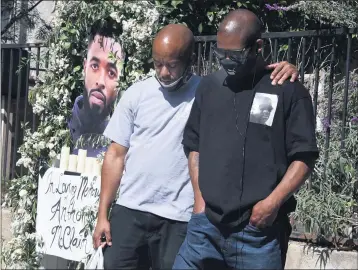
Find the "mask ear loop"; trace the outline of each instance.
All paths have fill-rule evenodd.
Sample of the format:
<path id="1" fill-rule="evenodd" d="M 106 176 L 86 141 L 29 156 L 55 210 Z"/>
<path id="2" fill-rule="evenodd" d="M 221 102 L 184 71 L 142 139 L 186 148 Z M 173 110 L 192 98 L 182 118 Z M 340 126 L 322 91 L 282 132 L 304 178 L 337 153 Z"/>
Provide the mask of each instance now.
<path id="1" fill-rule="evenodd" d="M 191 68 L 194 56 L 194 55 L 193 53 L 191 57 L 190 56 L 186 65 L 187 65 L 187 66 L 184 71 L 182 77 L 182 83 L 184 84 L 188 82 L 192 76 Z"/>

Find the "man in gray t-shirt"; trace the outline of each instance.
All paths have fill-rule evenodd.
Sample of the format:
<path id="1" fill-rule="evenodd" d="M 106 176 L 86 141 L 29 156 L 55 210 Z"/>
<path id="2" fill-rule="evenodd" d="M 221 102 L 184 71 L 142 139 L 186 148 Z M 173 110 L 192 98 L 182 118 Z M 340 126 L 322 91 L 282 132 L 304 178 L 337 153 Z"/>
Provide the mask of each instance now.
<path id="1" fill-rule="evenodd" d="M 97 225 L 93 238 L 95 248 L 101 244 L 101 235 L 105 234 L 107 246 L 104 251 L 104 264 L 106 269 L 150 269 L 171 269 L 176 255 L 186 235 L 186 226 L 191 216 L 194 202 L 194 196 L 189 174 L 187 160 L 181 143 L 184 129 L 194 100 L 196 88 L 200 82 L 200 77 L 193 75 L 189 72 L 194 50 L 194 38 L 192 32 L 183 25 L 167 25 L 157 35 L 153 44 L 153 57 L 156 76 L 135 84 L 124 93 L 104 133 L 112 142 L 105 156 L 102 172 L 102 181 Z M 108 211 L 120 185 L 119 199 L 111 211 L 110 224 L 108 220 Z M 292 75 L 297 73 L 296 69 L 290 69 L 282 73 Z M 290 65 L 286 63 L 277 69 L 283 69 Z"/>

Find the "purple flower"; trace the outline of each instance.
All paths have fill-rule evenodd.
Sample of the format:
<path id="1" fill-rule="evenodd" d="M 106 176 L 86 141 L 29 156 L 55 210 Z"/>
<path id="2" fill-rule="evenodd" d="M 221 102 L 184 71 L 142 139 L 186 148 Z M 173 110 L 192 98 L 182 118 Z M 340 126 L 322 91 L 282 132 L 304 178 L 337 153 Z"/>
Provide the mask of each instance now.
<path id="1" fill-rule="evenodd" d="M 271 5 L 269 4 L 265 4 L 265 7 L 269 10 L 274 11 L 272 10 L 279 11 L 287 11 L 288 9 L 287 7 L 279 6 L 276 4 Z"/>
<path id="2" fill-rule="evenodd" d="M 269 10 L 274 10 L 274 7 L 269 4 L 265 4 L 265 7 Z"/>
<path id="3" fill-rule="evenodd" d="M 331 125 L 329 120 L 326 116 L 323 120 L 322 118 L 322 124 L 325 131 L 327 131 L 330 127 Z"/>
<path id="4" fill-rule="evenodd" d="M 352 123 L 357 124 L 358 124 L 358 117 L 353 117 L 351 120 Z"/>

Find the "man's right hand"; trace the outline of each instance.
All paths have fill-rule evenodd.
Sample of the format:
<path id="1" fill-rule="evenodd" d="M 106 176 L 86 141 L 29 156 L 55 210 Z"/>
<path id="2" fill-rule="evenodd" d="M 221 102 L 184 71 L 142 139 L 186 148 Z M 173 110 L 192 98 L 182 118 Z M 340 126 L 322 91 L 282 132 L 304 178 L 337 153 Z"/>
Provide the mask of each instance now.
<path id="1" fill-rule="evenodd" d="M 103 234 L 105 235 L 106 241 L 105 243 L 109 246 L 113 245 L 112 244 L 112 241 L 110 231 L 110 224 L 108 220 L 109 219 L 99 219 L 96 226 L 93 236 L 93 245 L 95 249 L 99 247 L 102 244 L 101 239 Z"/>

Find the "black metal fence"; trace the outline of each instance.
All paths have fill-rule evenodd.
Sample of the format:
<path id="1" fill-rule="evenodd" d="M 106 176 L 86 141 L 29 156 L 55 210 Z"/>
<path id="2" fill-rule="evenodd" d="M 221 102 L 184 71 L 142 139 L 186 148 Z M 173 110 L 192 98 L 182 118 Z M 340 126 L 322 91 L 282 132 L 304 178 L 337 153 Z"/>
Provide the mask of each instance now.
<path id="1" fill-rule="evenodd" d="M 330 143 L 330 126 L 332 115 L 332 99 L 335 81 L 344 77 L 344 86 L 343 97 L 344 105 L 341 117 L 341 147 L 344 147 L 345 129 L 347 121 L 348 92 L 350 71 L 358 67 L 358 52 L 357 41 L 352 38 L 358 34 L 358 29 L 350 29 L 340 28 L 338 29 L 291 32 L 265 33 L 261 36 L 264 41 L 262 54 L 267 61 L 274 62 L 286 60 L 296 65 L 300 72 L 300 79 L 311 91 L 314 103 L 314 112 L 317 118 L 317 129 L 321 129 L 325 134 L 324 150 L 328 150 Z M 32 112 L 31 107 L 28 103 L 28 96 L 31 89 L 40 73 L 46 70 L 48 63 L 42 66 L 40 59 L 46 55 L 47 49 L 41 44 L 29 44 L 19 45 L 2 44 L 1 101 L 2 144 L 1 149 L 1 178 L 5 180 L 13 178 L 24 173 L 23 168 L 16 168 L 16 162 L 18 158 L 17 150 L 23 141 L 23 130 L 20 122 L 28 122 L 33 130 L 37 129 L 38 119 Z M 197 36 L 196 45 L 197 60 L 193 67 L 193 71 L 200 75 L 206 75 L 216 70 L 219 66 L 213 54 L 212 46 L 216 41 L 216 36 Z M 328 89 L 328 98 L 323 101 L 328 103 L 328 111 L 321 115 L 318 109 L 322 88 Z M 321 121 L 324 117 L 328 121 L 327 128 L 323 127 Z M 323 151 L 327 160 L 328 151 Z M 328 87 L 321 86 L 327 82 Z M 24 58 L 30 60 L 25 62 Z"/>
<path id="2" fill-rule="evenodd" d="M 1 142 L 1 177 L 2 182 L 24 174 L 24 167 L 16 168 L 16 162 L 20 156 L 17 152 L 18 148 L 23 142 L 23 132 L 22 123 L 28 123 L 31 127 L 35 132 L 38 122 L 36 115 L 32 113 L 32 109 L 28 102 L 29 93 L 41 71 L 45 71 L 48 64 L 43 67 L 40 64 L 44 61 L 40 61 L 42 57 L 46 54 L 47 50 L 42 44 L 2 44 L 1 53 L 1 123 L 2 127 Z"/>

